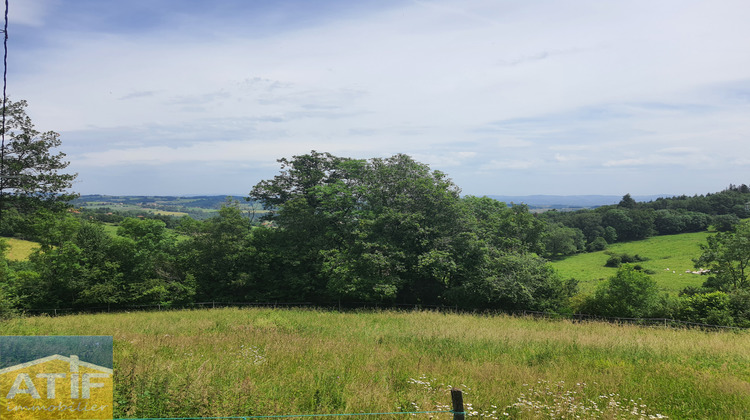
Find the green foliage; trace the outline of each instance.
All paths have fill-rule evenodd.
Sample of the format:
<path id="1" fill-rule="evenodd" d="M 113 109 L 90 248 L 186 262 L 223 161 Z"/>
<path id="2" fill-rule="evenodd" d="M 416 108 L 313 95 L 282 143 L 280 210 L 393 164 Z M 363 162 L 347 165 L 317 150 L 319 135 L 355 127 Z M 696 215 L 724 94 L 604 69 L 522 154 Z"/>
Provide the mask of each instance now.
<path id="1" fill-rule="evenodd" d="M 605 262 L 605 267 L 612 267 L 616 268 L 621 266 L 622 262 L 622 258 L 617 255 L 613 255 L 608 258 L 606 264 Z"/>
<path id="2" fill-rule="evenodd" d="M 521 253 L 532 252 L 540 253 L 545 249 L 542 240 L 546 224 L 530 213 L 525 205 L 514 205 L 509 208 L 506 204 L 487 197 L 466 196 L 461 201 L 464 218 L 469 230 L 475 232 L 479 238 L 493 248 L 504 251 Z"/>
<path id="3" fill-rule="evenodd" d="M 530 254 L 506 253 L 488 253 L 483 256 L 484 262 L 475 275 L 466 279 L 462 285 L 447 292 L 454 305 L 470 308 L 500 308 L 510 310 L 524 309 L 546 311 L 561 311 L 567 307 L 567 301 L 576 291 L 575 282 L 563 282 L 545 260 Z"/>
<path id="4" fill-rule="evenodd" d="M 613 253 L 608 259 L 604 266 L 609 267 L 617 268 L 624 264 L 647 261 L 649 259 L 640 256 L 638 253 L 633 255 L 626 253 Z"/>
<path id="5" fill-rule="evenodd" d="M 636 318 L 650 317 L 659 310 L 659 295 L 656 283 L 650 276 L 635 269 L 632 265 L 624 264 L 618 269 L 617 274 L 600 285 L 593 296 L 586 301 L 581 309 L 584 313 L 588 313 L 605 316 Z"/>
<path id="6" fill-rule="evenodd" d="M 750 284 L 748 280 L 750 260 L 750 221 L 744 221 L 736 226 L 734 232 L 721 232 L 707 238 L 707 243 L 701 245 L 702 254 L 694 260 L 696 268 L 710 269 L 710 276 L 704 285 L 718 290 L 728 291 L 740 288 L 748 288 Z"/>
<path id="7" fill-rule="evenodd" d="M 585 238 L 581 230 L 576 228 L 570 228 L 558 223 L 553 224 L 549 224 L 543 238 L 546 256 L 552 258 L 562 256 L 572 255 L 585 249 Z"/>
<path id="8" fill-rule="evenodd" d="M 17 314 L 16 308 L 18 304 L 18 297 L 8 290 L 13 274 L 8 265 L 7 256 L 9 246 L 6 240 L 0 237 L 0 319 L 7 319 Z"/>
<path id="9" fill-rule="evenodd" d="M 51 131 L 42 133 L 36 130 L 31 120 L 26 114 L 27 102 L 22 100 L 17 102 L 7 101 L 5 107 L 6 122 L 5 143 L 3 153 L 4 157 L 0 171 L 0 211 L 12 206 L 25 212 L 42 206 L 58 209 L 76 195 L 64 193 L 71 185 L 77 175 L 58 173 L 67 167 L 69 163 L 64 161 L 65 154 L 61 152 L 53 154 L 52 150 L 61 145 L 59 134 Z"/>
<path id="10" fill-rule="evenodd" d="M 726 293 L 717 291 L 706 293 L 700 293 L 682 297 L 678 314 L 678 319 L 695 322 L 716 325 L 733 325 L 733 320 L 731 316 L 729 308 L 730 298 Z"/>
<path id="11" fill-rule="evenodd" d="M 729 293 L 729 310 L 734 321 L 734 325 L 739 327 L 750 328 L 750 290 L 746 289 L 737 289 Z"/>
<path id="12" fill-rule="evenodd" d="M 559 287 L 551 286 L 553 275 L 544 261 L 529 253 L 543 250 L 542 236 L 545 224 L 531 214 L 525 206 L 509 206 L 488 198 L 459 197 L 459 189 L 442 173 L 403 155 L 366 161 L 341 158 L 313 151 L 309 154 L 281 160 L 282 172 L 272 180 L 262 181 L 253 188 L 251 198 L 274 210 L 268 216 L 279 228 L 258 236 L 275 248 L 265 249 L 275 260 L 294 262 L 283 265 L 277 276 L 285 285 L 293 281 L 299 297 L 316 300 L 334 299 L 351 302 L 392 302 L 429 304 L 454 303 L 464 306 L 470 299 L 483 307 L 518 307 L 529 302 L 533 307 L 552 306 L 551 301 L 560 302 Z M 483 294 L 474 296 L 470 290 L 480 290 Z"/>
<path id="13" fill-rule="evenodd" d="M 616 232 L 618 240 L 624 241 L 645 239 L 654 233 L 654 229 L 655 211 L 648 209 L 633 209 L 613 208 L 608 210 L 603 214 L 602 219 L 603 224 L 613 228 Z"/>
<path id="14" fill-rule="evenodd" d="M 713 217 L 711 222 L 715 230 L 719 232 L 729 232 L 735 229 L 740 222 L 740 218 L 733 214 L 721 214 Z"/>
<path id="15" fill-rule="evenodd" d="M 251 228 L 250 220 L 241 211 L 236 202 L 227 202 L 219 211 L 217 216 L 202 222 L 186 219 L 182 226 L 182 232 L 188 235 L 191 239 L 179 245 L 180 264 L 191 274 L 197 285 L 197 299 L 201 301 L 247 299 L 260 298 L 253 281 L 250 264 L 251 260 L 250 255 L 251 249 L 249 243 Z"/>
<path id="16" fill-rule="evenodd" d="M 587 252 L 592 252 L 601 251 L 606 249 L 608 244 L 606 240 L 602 237 L 597 237 L 594 241 L 590 242 L 586 247 Z"/>
<path id="17" fill-rule="evenodd" d="M 637 204 L 637 202 L 633 199 L 629 193 L 628 193 L 623 196 L 623 197 L 619 203 L 618 202 L 618 207 L 626 208 L 628 209 L 632 209 L 636 208 Z"/>
<path id="18" fill-rule="evenodd" d="M 658 234 L 663 235 L 703 231 L 707 229 L 711 220 L 710 216 L 701 213 L 689 212 L 682 210 L 678 210 L 660 209 L 655 212 L 654 227 Z"/>

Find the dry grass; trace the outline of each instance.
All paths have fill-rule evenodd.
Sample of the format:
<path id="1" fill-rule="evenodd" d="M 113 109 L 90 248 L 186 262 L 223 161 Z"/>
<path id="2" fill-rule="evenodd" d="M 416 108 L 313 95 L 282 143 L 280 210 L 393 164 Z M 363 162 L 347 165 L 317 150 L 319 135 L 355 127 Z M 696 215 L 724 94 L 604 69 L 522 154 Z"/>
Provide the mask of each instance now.
<path id="1" fill-rule="evenodd" d="M 29 241 L 13 238 L 2 238 L 7 241 L 10 247 L 7 257 L 9 260 L 20 261 L 28 259 L 29 255 L 33 252 L 34 249 L 39 248 L 39 243 L 35 242 Z"/>
<path id="2" fill-rule="evenodd" d="M 146 417 L 220 416 L 444 410 L 450 402 L 449 387 L 462 388 L 472 413 L 486 417 L 547 418 L 550 412 L 517 405 L 522 401 L 591 418 L 619 418 L 620 412 L 608 405 L 612 400 L 631 411 L 633 400 L 642 411 L 630 416 L 666 415 L 672 418 L 741 418 L 750 412 L 750 333 L 722 333 L 559 321 L 548 321 L 502 316 L 478 316 L 421 312 L 381 312 L 341 313 L 311 310 L 220 309 L 212 310 L 109 314 L 11 320 L 0 326 L 1 334 L 77 334 L 114 336 L 115 352 L 116 415 Z M 601 412 L 580 409 L 590 400 L 599 401 Z M 540 392 L 551 387 L 551 395 Z M 433 416 L 448 419 L 448 414 Z"/>

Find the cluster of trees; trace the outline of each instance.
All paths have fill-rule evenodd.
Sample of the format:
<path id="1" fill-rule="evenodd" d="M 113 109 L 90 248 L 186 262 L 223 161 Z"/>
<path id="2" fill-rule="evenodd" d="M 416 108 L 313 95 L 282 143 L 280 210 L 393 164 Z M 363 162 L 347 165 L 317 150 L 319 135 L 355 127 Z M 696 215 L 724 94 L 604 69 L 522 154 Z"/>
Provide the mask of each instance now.
<path id="1" fill-rule="evenodd" d="M 509 206 L 488 198 L 460 197 L 458 188 L 443 174 L 402 154 L 385 159 L 355 160 L 314 152 L 282 161 L 282 174 L 255 185 L 250 196 L 272 210 L 264 225 L 255 225 L 234 204 L 223 207 L 217 217 L 202 222 L 184 217 L 175 232 L 159 220 L 128 218 L 121 222 L 116 235 L 107 234 L 101 224 L 64 213 L 33 223 L 42 247 L 25 262 L 5 263 L 2 280 L 15 305 L 23 309 L 72 308 L 142 304 L 178 304 L 207 301 L 269 301 L 355 304 L 362 303 L 444 304 L 466 308 L 565 310 L 576 285 L 560 279 L 542 256 L 544 224 L 523 206 Z"/>

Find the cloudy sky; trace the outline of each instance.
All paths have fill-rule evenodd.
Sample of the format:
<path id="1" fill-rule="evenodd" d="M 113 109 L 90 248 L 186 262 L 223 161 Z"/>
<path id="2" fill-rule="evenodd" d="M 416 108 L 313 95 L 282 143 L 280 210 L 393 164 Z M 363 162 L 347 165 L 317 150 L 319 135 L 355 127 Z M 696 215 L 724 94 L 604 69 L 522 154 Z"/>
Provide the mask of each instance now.
<path id="1" fill-rule="evenodd" d="M 279 173 L 276 159 L 316 150 L 356 158 L 385 157 L 401 152 L 448 174 L 466 195 L 585 194 L 692 194 L 719 191 L 729 184 L 750 183 L 750 4 L 747 0 L 641 0 L 617 1 L 587 0 L 543 1 L 473 0 L 10 0 L 8 91 L 11 100 L 27 99 L 29 113 L 39 131 L 59 131 L 71 170 L 80 174 L 73 190 L 83 194 L 179 195 L 200 194 L 246 194 L 255 183 Z"/>

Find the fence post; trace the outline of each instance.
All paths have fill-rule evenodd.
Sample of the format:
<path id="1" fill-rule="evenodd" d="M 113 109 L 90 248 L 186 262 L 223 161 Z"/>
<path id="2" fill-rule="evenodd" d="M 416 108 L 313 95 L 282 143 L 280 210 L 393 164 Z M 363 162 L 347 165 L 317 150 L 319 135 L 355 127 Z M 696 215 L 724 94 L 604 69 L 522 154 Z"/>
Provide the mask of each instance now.
<path id="1" fill-rule="evenodd" d="M 454 388 L 451 391 L 452 404 L 453 408 L 453 420 L 465 420 L 465 415 L 463 402 L 462 391 L 458 389 Z"/>

